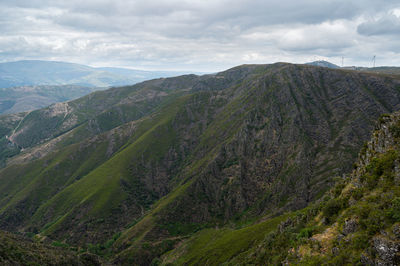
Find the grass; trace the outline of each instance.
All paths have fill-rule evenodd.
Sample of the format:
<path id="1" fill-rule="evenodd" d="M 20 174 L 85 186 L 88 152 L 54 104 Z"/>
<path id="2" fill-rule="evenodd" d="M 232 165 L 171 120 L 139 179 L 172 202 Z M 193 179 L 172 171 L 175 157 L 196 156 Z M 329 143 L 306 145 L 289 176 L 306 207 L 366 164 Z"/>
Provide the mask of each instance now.
<path id="1" fill-rule="evenodd" d="M 141 123 L 140 128 L 135 133 L 135 141 L 131 144 L 116 154 L 106 162 L 95 169 L 88 174 L 64 189 L 40 207 L 31 220 L 39 222 L 44 217 L 48 215 L 50 209 L 53 217 L 64 216 L 59 222 L 55 223 L 43 232 L 43 234 L 50 234 L 62 226 L 72 218 L 75 214 L 74 209 L 87 209 L 85 217 L 100 217 L 109 218 L 111 211 L 127 198 L 128 195 L 122 190 L 120 180 L 123 179 L 127 182 L 131 182 L 132 178 L 128 167 L 136 160 L 142 159 L 142 156 L 148 160 L 153 161 L 159 160 L 173 144 L 175 136 L 169 125 L 176 112 L 188 97 L 183 97 L 180 102 L 176 102 L 173 108 L 169 108 L 160 115 L 147 122 Z M 161 134 L 164 138 L 155 138 Z"/>
<path id="2" fill-rule="evenodd" d="M 277 225 L 288 217 L 288 215 L 282 215 L 260 223 L 236 230 L 227 228 L 219 229 L 205 229 L 197 233 L 179 248 L 167 254 L 164 260 L 166 262 L 177 257 L 179 258 L 173 264 L 180 265 L 220 265 L 243 252 L 244 252 L 262 240 L 263 240 L 266 234 L 276 229 Z"/>

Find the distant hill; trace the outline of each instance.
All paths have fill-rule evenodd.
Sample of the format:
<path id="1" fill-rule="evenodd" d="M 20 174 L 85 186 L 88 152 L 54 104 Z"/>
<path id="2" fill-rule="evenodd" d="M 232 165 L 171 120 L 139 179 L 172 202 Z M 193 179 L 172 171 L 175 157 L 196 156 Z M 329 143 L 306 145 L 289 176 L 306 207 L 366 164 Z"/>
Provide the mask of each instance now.
<path id="1" fill-rule="evenodd" d="M 39 109 L 50 105 L 54 103 L 72 100 L 83 96 L 102 88 L 99 87 L 89 87 L 74 85 L 43 85 L 39 86 L 25 86 L 9 88 L 0 88 L 0 114 L 6 114 L 15 113 Z"/>
<path id="2" fill-rule="evenodd" d="M 400 67 L 388 66 L 373 67 L 371 68 L 366 67 L 348 66 L 349 67 L 344 67 L 343 69 L 360 71 L 363 72 L 373 73 L 390 75 L 399 76 L 400 76 Z"/>
<path id="3" fill-rule="evenodd" d="M 317 61 L 306 63 L 308 65 L 320 66 L 321 67 L 334 68 L 332 69 L 340 68 L 340 67 L 334 64 L 327 61 L 326 61 L 321 60 Z"/>
<path id="4" fill-rule="evenodd" d="M 109 72 L 115 74 L 124 76 L 132 78 L 139 81 L 143 81 L 156 78 L 164 77 L 164 78 L 177 76 L 179 75 L 186 74 L 189 72 L 169 71 L 151 71 L 139 70 L 123 68 L 109 67 L 102 67 L 100 68 L 96 68 L 96 69 Z M 194 73 L 197 74 L 202 74 L 200 73 Z"/>
<path id="5" fill-rule="evenodd" d="M 72 63 L 51 61 L 29 60 L 0 63 L 0 88 L 4 88 L 24 86 L 41 85 L 62 85 L 71 84 L 90 87 L 104 87 L 130 85 L 146 80 L 156 78 L 174 76 L 181 73 L 175 72 L 145 71 L 120 68 L 98 68 Z"/>

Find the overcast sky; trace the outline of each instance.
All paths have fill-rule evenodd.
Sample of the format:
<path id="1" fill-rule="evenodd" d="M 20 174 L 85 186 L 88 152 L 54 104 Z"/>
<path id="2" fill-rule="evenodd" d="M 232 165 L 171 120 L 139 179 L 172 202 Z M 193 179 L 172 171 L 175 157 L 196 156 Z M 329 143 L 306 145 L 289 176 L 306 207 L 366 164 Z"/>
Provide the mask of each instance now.
<path id="1" fill-rule="evenodd" d="M 300 63 L 324 59 L 340 65 L 343 55 L 345 65 L 372 66 L 372 56 L 376 55 L 376 65 L 400 65 L 400 0 L 228 0 L 64 0 L 0 0 L 0 62 L 27 59 L 58 60 L 86 64 L 94 66 L 117 66 L 141 69 L 215 71 L 241 64 L 258 63 L 271 63 L 279 61 Z"/>

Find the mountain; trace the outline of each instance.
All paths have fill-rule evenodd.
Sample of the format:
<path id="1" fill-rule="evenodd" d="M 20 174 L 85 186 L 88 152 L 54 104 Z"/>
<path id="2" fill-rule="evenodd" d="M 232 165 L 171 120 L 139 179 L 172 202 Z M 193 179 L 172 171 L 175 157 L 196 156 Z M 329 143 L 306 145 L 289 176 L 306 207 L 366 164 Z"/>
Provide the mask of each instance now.
<path id="1" fill-rule="evenodd" d="M 210 259 L 229 260 L 250 244 L 264 239 L 263 233 L 272 231 L 294 211 L 303 209 L 322 197 L 335 183 L 334 177 L 350 172 L 364 142 L 368 140 L 379 116 L 400 109 L 400 80 L 391 76 L 303 65 L 278 63 L 270 65 L 243 65 L 216 74 L 199 76 L 190 75 L 152 80 L 129 86 L 94 92 L 76 100 L 27 113 L 0 116 L 0 142 L 3 167 L 0 171 L 0 228 L 9 231 L 17 231 L 34 234 L 36 239 L 45 241 L 49 239 L 77 247 L 92 247 L 93 251 L 110 259 L 112 263 L 148 265 L 152 262 L 175 261 L 191 262 L 210 254 L 210 248 L 216 252 Z M 230 243 L 229 252 L 220 247 Z M 178 245 L 188 248 L 183 250 L 177 249 Z M 213 243 L 204 248 L 203 243 Z"/>
<path id="2" fill-rule="evenodd" d="M 372 139 L 363 146 L 353 171 L 343 177 L 337 177 L 336 185 L 319 201 L 300 211 L 292 212 L 239 229 L 206 229 L 195 234 L 158 260 L 159 264 L 185 265 L 202 264 L 215 265 L 224 263 L 228 265 L 277 265 L 281 264 L 292 265 L 399 265 L 400 261 L 400 153 L 400 112 L 381 116 L 372 135 Z"/>
<path id="3" fill-rule="evenodd" d="M 30 111 L 48 106 L 55 103 L 67 101 L 81 97 L 102 88 L 76 86 L 78 85 L 60 85 L 56 86 L 52 85 L 43 85 L 41 86 L 27 86 L 8 88 L 0 88 L 0 114 L 15 113 Z"/>
<path id="4" fill-rule="evenodd" d="M 317 61 L 306 63 L 306 65 L 310 65 L 329 68 L 336 69 L 340 68 L 346 70 L 351 70 L 370 73 L 381 74 L 392 76 L 396 78 L 400 78 L 400 67 L 389 66 L 375 67 L 362 67 L 352 66 L 340 67 L 336 65 L 326 61 L 320 60 L 321 61 Z"/>
<path id="5" fill-rule="evenodd" d="M 335 69 L 340 68 L 340 67 L 334 64 L 327 61 L 321 60 L 317 61 L 315 61 L 307 63 L 305 64 L 310 65 L 311 65 L 315 66 L 331 68 Z"/>
<path id="6" fill-rule="evenodd" d="M 360 67 L 353 66 L 349 67 L 344 67 L 343 69 L 353 70 L 358 71 L 370 73 L 383 74 L 398 77 L 400 77 L 400 67 L 387 66 L 377 67 L 370 67 L 372 68 L 364 67 Z"/>
<path id="7" fill-rule="evenodd" d="M 177 75 L 177 72 L 157 72 L 134 70 L 118 68 L 96 68 L 78 64 L 64 62 L 32 60 L 0 63 L 0 88 L 19 87 L 23 86 L 46 85 L 76 85 L 90 87 L 104 87 L 128 85 L 143 81 L 149 79 Z"/>
<path id="8" fill-rule="evenodd" d="M 180 75 L 187 74 L 187 72 L 177 71 L 151 71 L 137 70 L 124 68 L 106 67 L 102 67 L 98 68 L 95 69 L 97 69 L 124 76 L 132 78 L 137 80 L 138 81 L 143 81 L 162 77 L 166 78 L 167 77 L 179 76 Z M 199 72 L 195 72 L 194 74 L 200 74 Z"/>

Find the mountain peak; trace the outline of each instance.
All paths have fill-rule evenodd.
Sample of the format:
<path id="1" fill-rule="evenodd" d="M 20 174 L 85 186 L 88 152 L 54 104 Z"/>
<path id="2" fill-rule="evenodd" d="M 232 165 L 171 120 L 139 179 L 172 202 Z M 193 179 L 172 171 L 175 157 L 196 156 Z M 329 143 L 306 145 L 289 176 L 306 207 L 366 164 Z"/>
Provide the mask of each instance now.
<path id="1" fill-rule="evenodd" d="M 317 60 L 319 61 L 315 61 L 306 63 L 307 65 L 311 65 L 315 66 L 331 68 L 340 68 L 340 67 L 334 64 L 327 61 L 321 60 Z"/>

